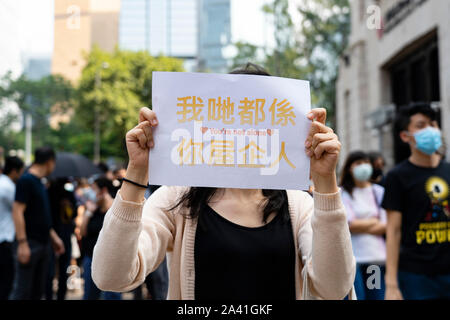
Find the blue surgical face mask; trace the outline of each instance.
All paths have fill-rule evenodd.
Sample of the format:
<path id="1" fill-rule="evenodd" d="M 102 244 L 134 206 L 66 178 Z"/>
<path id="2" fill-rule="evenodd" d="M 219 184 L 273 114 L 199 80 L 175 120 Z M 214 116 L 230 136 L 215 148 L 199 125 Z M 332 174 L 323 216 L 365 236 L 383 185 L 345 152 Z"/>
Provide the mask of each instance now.
<path id="1" fill-rule="evenodd" d="M 373 171 L 371 164 L 366 163 L 354 167 L 353 172 L 353 177 L 359 181 L 360 181 L 364 182 L 369 180 L 372 175 Z"/>
<path id="2" fill-rule="evenodd" d="M 414 136 L 416 143 L 416 148 L 420 151 L 428 155 L 432 155 L 434 153 L 440 148 L 442 144 L 441 133 L 438 129 L 432 127 L 428 127 L 415 133 Z"/>

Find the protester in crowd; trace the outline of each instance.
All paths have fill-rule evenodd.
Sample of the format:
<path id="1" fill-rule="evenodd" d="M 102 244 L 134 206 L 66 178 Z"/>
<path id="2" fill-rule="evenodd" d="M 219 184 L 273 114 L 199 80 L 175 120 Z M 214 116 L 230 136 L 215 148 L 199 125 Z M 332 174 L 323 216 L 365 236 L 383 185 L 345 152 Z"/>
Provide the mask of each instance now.
<path id="1" fill-rule="evenodd" d="M 79 178 L 75 187 L 74 195 L 76 200 L 77 214 L 75 220 L 75 228 L 74 232 L 78 241 L 81 241 L 81 233 L 80 229 L 83 219 L 85 208 L 85 204 L 88 199 L 95 202 L 96 198 L 95 192 L 92 191 L 86 178 Z"/>
<path id="2" fill-rule="evenodd" d="M 386 250 L 384 236 L 386 228 L 386 214 L 385 210 L 381 208 L 381 202 L 383 198 L 384 188 L 369 181 L 373 172 L 369 156 L 363 152 L 359 151 L 354 151 L 347 158 L 343 168 L 340 182 L 342 190 L 342 200 L 346 208 L 351 236 L 353 250 L 357 264 L 355 283 L 356 294 L 359 300 L 383 300 L 385 292 L 384 279 L 384 274 L 386 254 Z M 377 278 L 367 279 L 374 274 Z M 368 284 L 369 279 L 370 287 Z"/>
<path id="3" fill-rule="evenodd" d="M 120 181 L 121 180 L 126 176 L 126 168 L 122 167 L 120 167 L 118 168 L 113 171 L 114 179 L 116 179 Z"/>
<path id="4" fill-rule="evenodd" d="M 412 154 L 408 159 L 402 162 L 389 172 L 386 178 L 385 185 L 386 189 L 383 204 L 388 213 L 387 232 L 386 292 L 386 299 L 450 299 L 450 243 L 447 236 L 450 213 L 449 201 L 450 167 L 437 152 L 441 146 L 441 134 L 436 121 L 436 112 L 427 104 L 414 104 L 407 108 L 401 109 L 396 118 L 395 125 L 403 142 L 408 143 Z"/>
<path id="5" fill-rule="evenodd" d="M 47 176 L 53 171 L 55 164 L 55 152 L 50 148 L 45 147 L 35 150 L 35 158 L 33 163 L 27 172 L 21 176 L 16 185 L 15 201 L 13 205 L 13 216 L 15 228 L 17 247 L 17 255 L 13 287 L 10 298 L 14 300 L 33 299 L 41 299 L 44 292 L 45 285 L 49 263 L 50 247 L 50 243 L 53 247 L 55 254 L 60 255 L 64 253 L 64 244 L 60 238 L 52 227 L 51 212 L 47 190 L 41 180 L 42 178 Z"/>
<path id="6" fill-rule="evenodd" d="M 48 189 L 52 215 L 53 227 L 58 235 L 62 239 L 65 249 L 65 253 L 56 258 L 54 254 L 51 254 L 47 281 L 46 296 L 47 300 L 53 300 L 53 280 L 55 273 L 55 264 L 57 261 L 58 269 L 58 281 L 57 300 L 64 300 L 66 295 L 67 289 L 68 267 L 71 263 L 72 253 L 72 243 L 71 238 L 75 228 L 75 220 L 77 213 L 77 209 L 76 200 L 74 194 L 74 185 L 66 178 L 59 178 L 51 182 L 49 190 Z"/>
<path id="7" fill-rule="evenodd" d="M 101 162 L 96 166 L 102 171 L 104 176 L 108 179 L 112 181 L 114 180 L 114 176 L 113 172 L 106 163 L 102 162 Z"/>
<path id="8" fill-rule="evenodd" d="M 82 248 L 84 256 L 83 261 L 84 295 L 84 300 L 97 300 L 101 297 L 101 292 L 96 286 L 92 280 L 91 273 L 91 269 L 93 250 L 102 227 L 105 214 L 111 206 L 113 202 L 113 199 L 111 195 L 114 192 L 112 182 L 105 177 L 101 177 L 96 179 L 92 187 L 96 194 L 97 199 L 96 203 L 88 200 L 86 203 L 86 210 L 84 214 L 83 222 L 81 227 L 82 241 Z M 121 300 L 121 294 L 113 292 L 104 292 L 104 299 L 109 300 Z"/>
<path id="9" fill-rule="evenodd" d="M 343 299 L 351 290 L 354 281 L 355 267 L 345 210 L 342 204 L 335 173 L 340 147 L 337 137 L 325 124 L 326 118 L 326 109 L 313 109 L 307 118 L 313 121 L 305 146 L 307 155 L 311 157 L 311 172 L 315 187 L 314 200 L 304 191 L 228 189 L 176 187 L 163 186 L 150 196 L 144 206 L 143 199 L 147 189 L 149 148 L 153 147 L 152 129 L 158 122 L 155 113 L 148 108 L 141 108 L 139 124 L 127 133 L 126 140 L 129 158 L 127 177 L 107 215 L 95 249 L 92 267 L 93 280 L 103 290 L 128 291 L 140 285 L 148 274 L 162 262 L 167 252 L 169 256 L 169 284 L 168 299 L 197 299 L 201 300 L 238 299 L 295 299 L 315 297 L 330 299 Z M 245 68 L 234 73 L 269 74 Z M 302 283 L 309 283 L 302 293 Z"/>
<path id="10" fill-rule="evenodd" d="M 113 170 L 113 180 L 112 180 L 114 188 L 115 188 L 114 196 L 114 198 L 117 192 L 120 188 L 122 184 L 122 178 L 124 178 L 126 174 L 126 169 L 122 167 L 116 168 L 118 169 Z"/>
<path id="11" fill-rule="evenodd" d="M 11 291 L 14 274 L 13 244 L 15 233 L 14 224 L 12 214 L 12 210 L 15 194 L 15 184 L 23 173 L 24 168 L 24 164 L 22 160 L 15 156 L 6 158 L 3 170 L 3 174 L 0 175 L 0 300 L 7 300 Z"/>
<path id="12" fill-rule="evenodd" d="M 368 156 L 373 169 L 371 179 L 370 177 L 370 182 L 381 185 L 382 186 L 384 182 L 384 174 L 385 160 L 383 156 L 380 152 L 375 151 L 371 151 L 373 152 L 368 153 Z"/>

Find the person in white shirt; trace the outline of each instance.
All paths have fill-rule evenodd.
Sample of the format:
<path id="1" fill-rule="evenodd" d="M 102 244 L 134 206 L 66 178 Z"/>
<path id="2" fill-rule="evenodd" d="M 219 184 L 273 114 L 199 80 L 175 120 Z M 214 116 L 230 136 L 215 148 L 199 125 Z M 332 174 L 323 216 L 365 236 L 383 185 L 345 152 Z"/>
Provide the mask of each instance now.
<path id="1" fill-rule="evenodd" d="M 386 212 L 381 206 L 384 193 L 384 189 L 382 186 L 369 182 L 373 172 L 369 156 L 362 151 L 351 152 L 346 161 L 341 175 L 342 199 L 346 209 L 351 236 L 353 251 L 357 263 L 357 267 L 355 279 L 355 289 L 358 300 L 383 300 L 385 288 L 384 281 L 384 275 L 386 255 L 386 248 L 384 236 L 386 229 Z"/>
<path id="2" fill-rule="evenodd" d="M 5 161 L 4 172 L 0 176 L 0 300 L 7 300 L 12 287 L 14 268 L 14 263 L 12 243 L 13 243 L 15 235 L 15 228 L 12 216 L 12 210 L 15 194 L 15 183 L 23 173 L 24 167 L 23 161 L 17 157 L 7 157 Z"/>

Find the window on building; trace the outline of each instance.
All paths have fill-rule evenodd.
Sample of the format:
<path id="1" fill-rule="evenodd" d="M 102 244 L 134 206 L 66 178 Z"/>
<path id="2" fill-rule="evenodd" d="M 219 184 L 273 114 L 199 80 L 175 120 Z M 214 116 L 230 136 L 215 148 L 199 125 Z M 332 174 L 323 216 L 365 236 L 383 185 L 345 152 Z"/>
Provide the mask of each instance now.
<path id="1" fill-rule="evenodd" d="M 393 102 L 396 106 L 397 110 L 414 102 L 440 102 L 439 58 L 438 53 L 438 42 L 437 35 L 434 34 L 418 48 L 407 54 L 401 59 L 390 66 L 389 70 L 391 77 L 391 86 Z M 409 147 L 402 142 L 399 137 L 398 132 L 394 132 L 394 139 L 395 157 L 396 163 L 400 162 L 409 157 L 410 154 Z"/>

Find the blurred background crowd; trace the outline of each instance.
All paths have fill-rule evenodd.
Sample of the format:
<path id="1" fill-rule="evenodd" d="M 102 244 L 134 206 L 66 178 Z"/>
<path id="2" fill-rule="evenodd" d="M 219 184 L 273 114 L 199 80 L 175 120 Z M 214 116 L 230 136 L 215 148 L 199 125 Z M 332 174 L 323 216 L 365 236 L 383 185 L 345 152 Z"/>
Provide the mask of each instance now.
<path id="1" fill-rule="evenodd" d="M 33 164 L 27 169 L 21 159 L 15 156 L 7 157 L 0 180 L 0 197 L 2 206 L 0 216 L 0 299 L 38 299 L 45 298 L 49 300 L 79 299 L 94 300 L 98 299 L 117 300 L 122 299 L 122 294 L 109 292 L 101 292 L 92 281 L 90 274 L 93 250 L 103 223 L 103 219 L 121 185 L 126 170 L 122 167 L 118 167 L 113 170 L 103 163 L 96 166 L 86 158 L 66 153 L 56 155 L 52 148 L 44 147 L 36 150 Z M 130 293 L 123 295 L 127 299 L 141 299 L 148 298 L 161 300 L 166 296 L 168 287 L 167 268 L 165 262 L 155 272 L 149 275 L 146 284 Z M 148 191 L 146 197 L 158 187 L 153 185 Z"/>
<path id="2" fill-rule="evenodd" d="M 440 288 L 449 282 L 450 266 L 440 255 L 449 255 L 448 194 L 448 168 L 445 161 L 450 155 L 446 142 L 450 141 L 450 25 L 450 2 L 436 0 L 53 0 L 0 0 L 0 169 L 0 198 L 1 298 L 49 298 L 160 299 L 165 297 L 167 280 L 165 264 L 148 278 L 143 288 L 127 294 L 100 293 L 90 279 L 89 273 L 93 247 L 101 228 L 103 215 L 111 204 L 125 174 L 127 157 L 124 136 L 135 125 L 140 107 L 151 106 L 152 71 L 180 71 L 225 73 L 249 61 L 264 66 L 273 76 L 310 80 L 313 107 L 327 107 L 329 125 L 338 135 L 342 144 L 339 172 L 344 204 L 347 209 L 354 251 L 360 268 L 355 284 L 359 297 L 378 300 L 388 288 L 398 288 L 396 281 L 380 285 L 383 289 L 367 290 L 368 268 L 376 264 L 393 279 L 385 268 L 389 235 L 389 211 L 416 216 L 394 224 L 392 235 L 409 234 L 401 239 L 400 268 L 413 274 L 404 274 L 403 283 L 422 282 L 415 275 L 427 275 L 426 282 Z M 16 271 L 18 261 L 27 262 L 31 269 Z M 428 292 L 429 288 L 416 286 L 412 292 Z M 432 155 L 417 152 L 419 145 Z M 436 156 L 443 164 L 436 167 Z M 439 134 L 430 128 L 440 128 Z"/>

